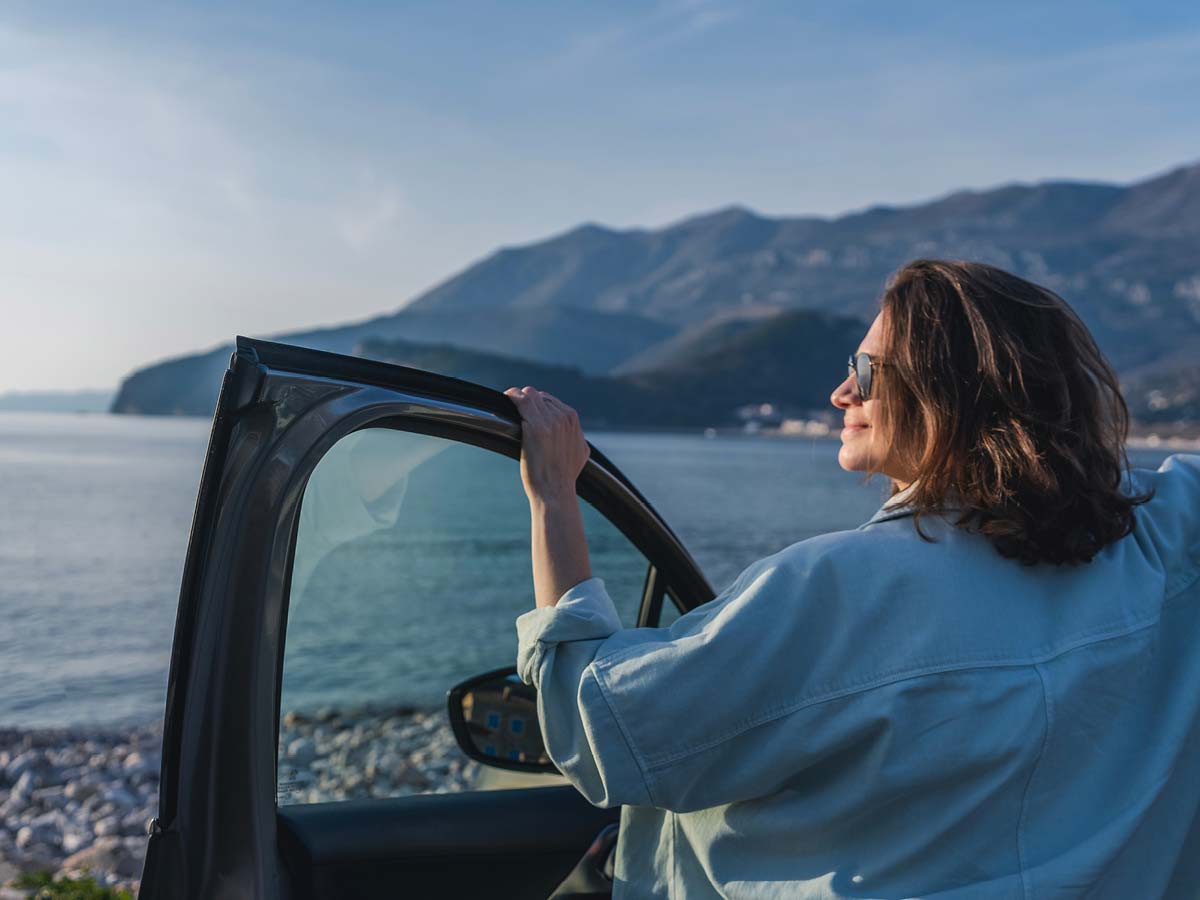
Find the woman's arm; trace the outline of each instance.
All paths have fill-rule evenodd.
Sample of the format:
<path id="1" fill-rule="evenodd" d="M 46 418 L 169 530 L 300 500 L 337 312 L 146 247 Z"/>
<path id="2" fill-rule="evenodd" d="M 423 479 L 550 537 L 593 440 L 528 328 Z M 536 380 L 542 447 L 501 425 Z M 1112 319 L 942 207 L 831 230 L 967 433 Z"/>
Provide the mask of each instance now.
<path id="1" fill-rule="evenodd" d="M 510 388 L 504 392 L 516 403 L 522 419 L 521 475 L 531 509 L 531 538 L 536 607 L 553 607 L 570 588 L 592 577 L 588 551 L 576 489 L 576 481 L 590 454 L 575 410 L 548 393 L 527 386 L 522 389 Z"/>
<path id="2" fill-rule="evenodd" d="M 560 598 L 572 587 L 592 577 L 587 546 L 578 499 L 572 486 L 569 494 L 563 493 L 530 497 L 533 574 L 536 607 L 555 606 Z"/>

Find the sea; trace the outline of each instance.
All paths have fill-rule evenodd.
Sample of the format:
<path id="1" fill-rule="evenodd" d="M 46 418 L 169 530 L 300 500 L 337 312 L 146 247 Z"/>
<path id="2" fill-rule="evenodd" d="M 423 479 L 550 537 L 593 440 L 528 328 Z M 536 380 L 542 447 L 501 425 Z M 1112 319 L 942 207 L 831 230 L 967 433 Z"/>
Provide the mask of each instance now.
<path id="1" fill-rule="evenodd" d="M 121 726 L 162 719 L 180 582 L 210 422 L 204 419 L 53 413 L 0 413 L 0 727 Z M 359 703 L 436 706 L 453 684 L 478 670 L 512 663 L 515 644 L 514 616 L 533 607 L 528 522 L 506 534 L 475 534 L 466 542 L 451 524 L 490 521 L 475 514 L 483 497 L 522 497 L 517 462 L 505 459 L 503 469 L 472 456 L 462 478 L 416 486 L 378 530 L 357 543 L 355 553 L 334 553 L 315 566 L 287 626 L 283 705 L 298 709 Z M 756 434 L 588 432 L 586 437 L 629 477 L 676 533 L 718 592 L 747 566 L 802 539 L 860 525 L 878 509 L 888 491 L 884 478 L 845 472 L 837 463 L 839 439 Z M 625 558 L 607 548 L 622 540 L 590 507 L 585 516 L 594 574 L 606 579 L 610 592 L 634 599 L 644 570 L 615 571 Z M 393 586 L 385 601 L 377 590 L 337 590 L 339 572 L 360 573 L 373 565 L 380 569 L 372 581 Z M 436 552 L 400 553 L 405 516 L 424 516 L 421 536 Z M 1129 449 L 1133 466 L 1156 468 L 1171 449 Z M 431 543 L 430 516 L 449 522 L 439 544 Z M 431 574 L 428 561 L 439 553 L 443 568 Z M 454 485 L 477 482 L 448 499 Z M 624 599 L 618 605 L 624 617 L 634 608 Z"/>

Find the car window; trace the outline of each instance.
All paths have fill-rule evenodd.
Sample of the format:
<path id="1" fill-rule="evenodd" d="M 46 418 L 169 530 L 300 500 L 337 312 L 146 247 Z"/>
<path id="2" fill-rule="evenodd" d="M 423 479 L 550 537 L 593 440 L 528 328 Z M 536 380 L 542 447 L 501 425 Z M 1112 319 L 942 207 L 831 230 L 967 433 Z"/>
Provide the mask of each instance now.
<path id="1" fill-rule="evenodd" d="M 292 570 L 281 688 L 277 801 L 286 804 L 551 783 L 558 775 L 513 775 L 469 760 L 453 740 L 446 711 L 446 691 L 468 677 L 516 663 L 516 616 L 534 607 L 530 546 L 530 515 L 516 459 L 434 436 L 373 427 L 344 437 L 319 461 L 303 493 Z M 634 626 L 649 562 L 605 517 L 580 500 L 593 574 L 602 577 L 625 625 Z"/>
<path id="2" fill-rule="evenodd" d="M 667 626 L 673 623 L 681 614 L 669 595 L 663 597 L 660 614 L 656 624 L 661 627 Z"/>

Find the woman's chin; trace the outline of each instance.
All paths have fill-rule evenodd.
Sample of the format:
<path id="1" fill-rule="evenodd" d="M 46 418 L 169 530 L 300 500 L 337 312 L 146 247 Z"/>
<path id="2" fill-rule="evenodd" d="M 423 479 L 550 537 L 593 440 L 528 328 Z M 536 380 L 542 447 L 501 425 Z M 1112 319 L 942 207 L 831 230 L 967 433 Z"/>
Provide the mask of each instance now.
<path id="1" fill-rule="evenodd" d="M 869 461 L 864 455 L 844 445 L 839 452 L 837 457 L 840 467 L 849 472 L 858 471 L 866 471 Z"/>

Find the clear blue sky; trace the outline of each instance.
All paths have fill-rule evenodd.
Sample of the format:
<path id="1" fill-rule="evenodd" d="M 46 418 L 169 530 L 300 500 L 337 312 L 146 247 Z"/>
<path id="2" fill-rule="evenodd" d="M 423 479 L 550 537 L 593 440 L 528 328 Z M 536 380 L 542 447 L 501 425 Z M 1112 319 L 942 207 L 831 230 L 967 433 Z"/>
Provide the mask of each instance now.
<path id="1" fill-rule="evenodd" d="M 109 387 L 135 365 L 246 335 L 349 320 L 394 308 L 498 246 L 531 242 L 585 221 L 654 227 L 733 202 L 770 214 L 834 214 L 876 203 L 913 203 L 960 188 L 1057 178 L 1130 182 L 1200 158 L 1200 3 L 1015 3 L 766 2 L 508 3 L 280 4 L 248 12 L 241 4 L 6 4 L 0 12 L 0 269 L 3 273 L 0 390 Z"/>

